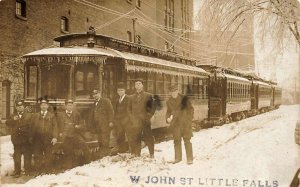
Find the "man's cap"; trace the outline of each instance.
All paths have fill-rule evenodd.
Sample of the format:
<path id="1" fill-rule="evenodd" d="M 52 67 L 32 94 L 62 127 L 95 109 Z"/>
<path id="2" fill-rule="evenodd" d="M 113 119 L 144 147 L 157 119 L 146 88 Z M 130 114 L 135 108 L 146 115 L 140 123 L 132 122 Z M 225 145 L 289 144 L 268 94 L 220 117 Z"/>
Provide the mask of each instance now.
<path id="1" fill-rule="evenodd" d="M 96 89 L 93 89 L 91 93 L 92 93 L 92 95 L 100 93 L 100 89 L 94 88 Z"/>
<path id="2" fill-rule="evenodd" d="M 169 87 L 169 91 L 172 92 L 179 90 L 178 89 L 178 85 L 172 85 Z"/>
<path id="3" fill-rule="evenodd" d="M 143 78 L 139 78 L 135 79 L 135 84 L 137 82 L 141 82 L 143 85 L 144 81 Z"/>
<path id="4" fill-rule="evenodd" d="M 40 104 L 44 103 L 48 104 L 48 100 L 44 99 L 43 98 L 40 102 Z"/>
<path id="5" fill-rule="evenodd" d="M 16 106 L 23 106 L 24 104 L 24 102 L 20 100 L 21 101 L 17 101 L 16 104 Z"/>
<path id="6" fill-rule="evenodd" d="M 65 102 L 65 104 L 70 104 L 68 103 L 72 104 L 75 102 L 71 99 L 66 99 Z"/>
<path id="7" fill-rule="evenodd" d="M 126 86 L 123 82 L 119 82 L 117 85 L 117 89 L 126 89 Z"/>

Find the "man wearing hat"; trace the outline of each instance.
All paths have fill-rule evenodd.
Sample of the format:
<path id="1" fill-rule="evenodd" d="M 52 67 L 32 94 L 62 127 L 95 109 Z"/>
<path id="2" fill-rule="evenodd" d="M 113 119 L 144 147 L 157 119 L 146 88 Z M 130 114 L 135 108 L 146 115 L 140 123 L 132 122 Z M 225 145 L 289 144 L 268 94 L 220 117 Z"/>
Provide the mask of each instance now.
<path id="1" fill-rule="evenodd" d="M 6 122 L 11 134 L 11 140 L 14 147 L 14 152 L 13 156 L 14 164 L 14 173 L 11 175 L 16 177 L 20 176 L 21 172 L 21 156 L 24 155 L 24 169 L 27 174 L 31 171 L 32 148 L 31 141 L 32 137 L 31 136 L 31 116 L 29 113 L 25 112 L 24 105 L 22 101 L 18 101 L 16 104 L 16 113 Z"/>
<path id="2" fill-rule="evenodd" d="M 113 127 L 114 111 L 110 99 L 106 98 L 103 98 L 99 89 L 94 89 L 92 93 L 93 97 L 95 100 L 92 110 L 90 118 L 90 120 L 94 127 L 97 133 L 98 137 L 98 141 L 99 145 L 101 148 L 103 155 L 107 155 L 110 154 L 110 150 L 109 145 L 111 128 Z"/>
<path id="3" fill-rule="evenodd" d="M 151 119 L 155 112 L 155 109 L 153 99 L 151 94 L 147 92 L 144 91 L 143 84 L 143 80 L 138 78 L 135 82 L 135 86 L 136 92 L 132 95 L 131 96 L 130 103 L 128 109 L 130 114 L 131 120 L 135 126 L 134 135 L 133 140 L 134 144 L 132 147 L 132 153 L 137 156 L 140 156 L 141 152 L 141 146 L 142 134 L 150 154 L 151 159 L 152 158 L 154 157 L 154 138 L 152 134 L 151 123 Z"/>
<path id="4" fill-rule="evenodd" d="M 193 164 L 193 156 L 192 145 L 190 141 L 192 134 L 192 121 L 193 117 L 194 109 L 192 105 L 187 96 L 184 96 L 178 93 L 178 85 L 174 85 L 169 88 L 171 96 L 167 102 L 167 106 L 166 119 L 167 123 L 169 123 L 173 136 L 174 141 L 175 159 L 172 163 L 177 163 L 182 161 L 182 156 L 181 139 L 183 139 L 185 147 L 187 160 L 187 164 Z"/>
<path id="5" fill-rule="evenodd" d="M 128 110 L 129 97 L 126 94 L 126 88 L 125 83 L 121 82 L 117 84 L 117 90 L 118 96 L 114 103 L 115 119 L 115 128 L 117 136 L 118 152 L 122 153 L 127 151 L 129 146 L 130 147 L 131 147 L 132 141 L 132 130 Z M 126 143 L 125 138 L 125 134 L 128 140 L 128 143 Z"/>
<path id="6" fill-rule="evenodd" d="M 89 161 L 89 151 L 87 146 L 80 132 L 83 130 L 84 126 L 83 122 L 80 115 L 77 111 L 74 110 L 75 105 L 73 101 L 74 100 L 66 100 L 65 103 L 65 110 L 57 114 L 57 120 L 59 132 L 59 138 L 62 140 L 65 159 L 65 167 L 67 168 L 71 168 L 77 165 L 75 157 L 80 155 L 75 155 L 75 150 L 79 150 L 82 154 L 84 158 L 84 163 L 90 162 Z"/>
<path id="7" fill-rule="evenodd" d="M 35 114 L 34 117 L 33 122 L 34 144 L 34 152 L 35 168 L 37 172 L 41 172 L 42 168 L 44 170 L 50 169 L 46 167 L 50 164 L 52 164 L 53 159 L 52 150 L 52 146 L 57 142 L 58 134 L 58 129 L 57 122 L 55 116 L 52 112 L 48 111 L 49 105 L 47 100 L 43 99 L 40 102 L 40 107 L 41 111 Z"/>

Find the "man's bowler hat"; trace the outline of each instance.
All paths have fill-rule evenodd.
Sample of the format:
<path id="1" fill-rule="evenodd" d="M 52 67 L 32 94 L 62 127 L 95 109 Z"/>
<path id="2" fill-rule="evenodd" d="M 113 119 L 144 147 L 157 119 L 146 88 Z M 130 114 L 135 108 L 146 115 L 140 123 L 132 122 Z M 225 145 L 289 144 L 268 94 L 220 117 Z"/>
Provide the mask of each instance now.
<path id="1" fill-rule="evenodd" d="M 119 82 L 117 85 L 117 89 L 126 89 L 126 86 L 123 82 Z"/>
<path id="2" fill-rule="evenodd" d="M 172 92 L 179 90 L 178 89 L 178 85 L 172 85 L 169 87 L 169 91 Z"/>
<path id="3" fill-rule="evenodd" d="M 75 102 L 71 99 L 67 99 L 66 101 L 65 99 L 65 104 L 73 104 Z"/>
<path id="4" fill-rule="evenodd" d="M 24 106 L 24 102 L 22 101 L 17 101 L 16 104 L 16 106 Z"/>
<path id="5" fill-rule="evenodd" d="M 44 103 L 48 104 L 48 101 L 46 99 L 42 99 L 40 102 L 40 104 Z"/>
<path id="6" fill-rule="evenodd" d="M 94 95 L 100 93 L 100 90 L 98 89 L 93 89 L 92 91 L 92 95 Z"/>
<path id="7" fill-rule="evenodd" d="M 141 82 L 143 85 L 144 81 L 142 78 L 138 78 L 136 79 L 135 80 L 135 84 L 137 82 Z"/>

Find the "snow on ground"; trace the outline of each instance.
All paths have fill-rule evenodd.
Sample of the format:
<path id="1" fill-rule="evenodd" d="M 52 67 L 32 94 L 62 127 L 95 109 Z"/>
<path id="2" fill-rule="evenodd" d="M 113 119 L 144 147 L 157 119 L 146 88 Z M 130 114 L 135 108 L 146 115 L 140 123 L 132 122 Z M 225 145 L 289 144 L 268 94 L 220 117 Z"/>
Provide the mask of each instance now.
<path id="1" fill-rule="evenodd" d="M 283 187 L 289 186 L 295 172 L 300 165 L 300 148 L 294 143 L 294 131 L 296 122 L 299 118 L 300 105 L 294 106 L 281 106 L 279 110 L 274 111 L 229 124 L 200 131 L 194 134 L 192 140 L 194 152 L 194 165 L 187 165 L 185 161 L 174 165 L 167 162 L 174 159 L 173 141 L 159 143 L 155 147 L 155 159 L 148 158 L 148 151 L 145 147 L 142 152 L 142 157 L 128 159 L 129 154 L 123 154 L 112 157 L 106 157 L 102 159 L 83 166 L 74 168 L 63 173 L 55 175 L 47 175 L 39 176 L 27 182 L 24 186 L 119 186 L 219 186 L 264 187 L 278 186 Z M 12 168 L 13 164 L 10 156 L 12 149 L 10 142 L 6 142 L 1 145 L 1 174 L 3 177 L 3 171 L 8 171 L 7 168 Z M 132 182 L 131 177 L 139 177 L 139 183 Z M 149 175 L 150 183 L 147 184 Z"/>
<path id="2" fill-rule="evenodd" d="M 1 137 L 0 138 L 0 168 L 1 176 L 6 176 L 8 173 L 13 171 L 13 157 L 12 159 L 13 151 L 13 146 L 10 140 L 10 136 L 3 136 Z"/>

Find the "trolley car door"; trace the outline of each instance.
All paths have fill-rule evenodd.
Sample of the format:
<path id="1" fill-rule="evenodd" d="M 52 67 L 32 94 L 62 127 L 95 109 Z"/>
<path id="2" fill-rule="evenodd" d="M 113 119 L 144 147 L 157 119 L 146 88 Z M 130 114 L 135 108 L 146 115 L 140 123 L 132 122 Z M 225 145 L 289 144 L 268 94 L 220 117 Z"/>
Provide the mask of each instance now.
<path id="1" fill-rule="evenodd" d="M 122 80 L 122 75 L 121 66 L 119 66 L 116 64 L 106 64 L 105 66 L 104 64 L 104 69 L 103 86 L 103 93 L 104 97 L 106 97 L 112 99 L 116 96 L 116 89 L 115 87 L 117 83 L 118 82 Z"/>

